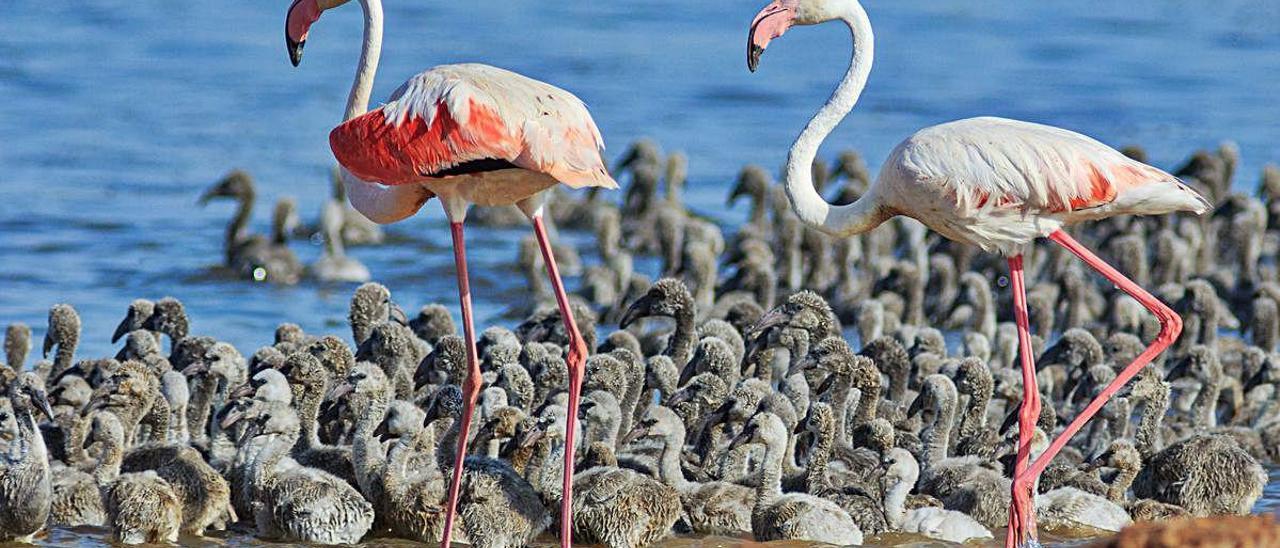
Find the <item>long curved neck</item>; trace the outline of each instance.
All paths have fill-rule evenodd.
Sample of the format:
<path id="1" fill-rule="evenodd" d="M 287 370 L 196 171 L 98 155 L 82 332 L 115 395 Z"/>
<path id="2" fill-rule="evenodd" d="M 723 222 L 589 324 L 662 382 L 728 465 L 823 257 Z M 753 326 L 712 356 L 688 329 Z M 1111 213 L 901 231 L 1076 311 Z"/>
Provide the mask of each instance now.
<path id="1" fill-rule="evenodd" d="M 841 18 L 850 28 L 853 40 L 853 55 L 848 71 L 824 106 L 813 117 L 792 146 L 786 166 L 785 191 L 798 217 L 808 225 L 830 235 L 849 236 L 866 232 L 881 224 L 892 215 L 879 204 L 875 186 L 852 204 L 834 207 L 822 197 L 814 186 L 812 165 L 820 146 L 825 139 L 855 106 L 867 82 L 872 66 L 874 54 L 874 37 L 869 18 L 861 6 L 853 2 L 849 13 Z"/>
<path id="2" fill-rule="evenodd" d="M 200 376 L 193 384 L 194 388 L 191 393 L 187 409 L 187 421 L 191 441 L 203 441 L 208 439 L 208 420 L 212 411 L 211 407 L 216 393 L 218 383 L 216 377 L 209 375 Z"/>
<path id="3" fill-rule="evenodd" d="M 898 478 L 885 489 L 883 506 L 887 523 L 891 529 L 900 529 L 907 513 L 906 500 L 915 482 L 908 478 Z"/>
<path id="4" fill-rule="evenodd" d="M 416 185 L 384 186 L 363 181 L 342 167 L 340 174 L 348 199 L 355 209 L 370 220 L 382 224 L 398 221 L 414 214 L 425 200 Z M 343 118 L 344 122 L 362 115 L 367 112 L 380 57 L 383 32 L 383 13 L 381 0 L 360 0 L 364 15 L 363 46 Z"/>
<path id="5" fill-rule="evenodd" d="M 855 424 L 866 424 L 874 420 L 879 407 L 880 397 L 880 384 L 878 376 L 878 372 L 874 372 L 875 378 L 871 379 L 865 383 L 861 391 L 855 413 Z M 838 439 L 843 442 L 847 442 L 847 434 L 844 428 L 838 424 L 838 431 L 841 433 Z"/>
<path id="6" fill-rule="evenodd" d="M 682 371 L 680 382 L 685 382 L 693 376 L 693 371 L 687 369 L 691 358 L 696 336 L 695 315 L 688 303 L 692 301 L 691 297 L 682 301 L 686 304 L 679 307 L 677 313 L 673 316 L 676 326 L 663 353 L 670 358 Z"/>
<path id="7" fill-rule="evenodd" d="M 168 441 L 176 443 L 186 444 L 189 440 L 189 434 L 187 426 L 187 408 L 186 404 L 180 403 L 175 403 L 170 405 L 169 432 L 169 436 Z"/>
<path id="8" fill-rule="evenodd" d="M 1216 410 L 1221 388 L 1218 376 L 1214 375 L 1204 381 L 1193 406 L 1196 411 L 1196 418 L 1199 427 L 1212 428 L 1217 426 Z"/>
<path id="9" fill-rule="evenodd" d="M 765 439 L 765 449 L 764 464 L 762 468 L 756 493 L 756 505 L 758 506 L 763 503 L 782 494 L 781 482 L 783 462 L 786 450 L 786 438 Z"/>
<path id="10" fill-rule="evenodd" d="M 904 355 L 891 358 L 887 368 L 889 372 L 890 384 L 888 397 L 893 402 L 901 402 L 905 401 L 911 374 L 911 367 Z"/>
<path id="11" fill-rule="evenodd" d="M 115 481 L 119 477 L 124 451 L 123 447 L 124 441 L 121 437 L 119 431 L 103 440 L 101 454 L 92 474 L 99 486 Z"/>
<path id="12" fill-rule="evenodd" d="M 661 454 L 659 472 L 665 482 L 678 490 L 682 491 L 695 486 L 684 477 L 680 461 L 681 453 L 684 447 L 685 435 L 684 431 L 672 431 L 665 438 Z"/>
<path id="13" fill-rule="evenodd" d="M 295 447 L 296 450 L 304 450 L 322 447 L 319 437 L 319 427 L 318 420 L 324 393 L 328 391 L 326 387 L 317 388 L 313 387 L 304 387 L 300 398 L 296 400 L 296 406 L 301 422 L 301 432 Z"/>
<path id="14" fill-rule="evenodd" d="M 938 404 L 935 421 L 921 436 L 925 447 L 923 455 L 926 461 L 925 468 L 948 457 L 950 437 L 954 424 L 955 397 L 951 395 L 939 395 L 941 400 Z"/>
<path id="15" fill-rule="evenodd" d="M 1140 467 L 1133 467 L 1131 468 L 1121 468 L 1108 486 L 1106 496 L 1110 500 L 1118 504 L 1123 504 L 1126 499 L 1126 494 L 1141 471 Z"/>
<path id="16" fill-rule="evenodd" d="M 7 458 L 9 465 L 26 464 L 30 466 L 32 462 L 37 466 L 47 462 L 47 450 L 41 433 L 30 409 L 19 408 L 16 414 L 18 430 L 18 438 L 10 443 L 8 454 L 0 457 Z"/>
<path id="17" fill-rule="evenodd" d="M 1169 407 L 1169 394 L 1165 391 L 1159 391 L 1154 395 L 1143 402 L 1143 411 L 1138 429 L 1135 435 L 1135 444 L 1144 458 L 1153 455 L 1163 447 L 1161 436 L 1163 418 Z"/>
<path id="18" fill-rule="evenodd" d="M 263 489 L 270 478 L 275 474 L 278 464 L 287 457 L 292 449 L 296 444 L 297 432 L 271 435 L 267 438 L 250 469 L 250 478 L 257 489 Z"/>
<path id="19" fill-rule="evenodd" d="M 247 237 L 247 226 L 251 216 L 255 200 L 254 190 L 250 189 L 238 198 L 238 203 L 236 212 L 227 227 L 224 245 L 225 257 L 229 265 L 232 260 L 234 249 Z"/>
<path id="20" fill-rule="evenodd" d="M 809 492 L 818 495 L 828 488 L 827 479 L 827 470 L 836 438 L 835 428 L 828 421 L 820 425 L 817 439 L 806 470 L 807 475 L 806 482 Z"/>
<path id="21" fill-rule="evenodd" d="M 383 29 L 383 13 L 381 0 L 360 0 L 364 15 L 363 45 L 354 80 L 349 95 L 343 120 L 350 120 L 367 112 L 370 97 L 380 58 Z"/>
<path id="22" fill-rule="evenodd" d="M 78 342 L 80 334 L 78 329 L 70 331 L 65 339 L 59 342 L 56 352 L 54 366 L 53 370 L 59 373 L 68 369 L 73 365 L 75 352 L 78 346 Z"/>
<path id="23" fill-rule="evenodd" d="M 370 394 L 369 405 L 361 411 L 352 440 L 352 459 L 357 481 L 363 494 L 369 495 L 375 487 L 375 479 L 385 468 L 385 455 L 381 454 L 378 440 L 373 436 L 377 426 L 384 421 L 388 411 L 389 389 L 384 393 Z"/>
<path id="24" fill-rule="evenodd" d="M 986 410 L 993 394 L 993 387 L 989 384 L 984 384 L 972 393 L 958 432 L 963 439 L 978 435 L 986 428 Z"/>

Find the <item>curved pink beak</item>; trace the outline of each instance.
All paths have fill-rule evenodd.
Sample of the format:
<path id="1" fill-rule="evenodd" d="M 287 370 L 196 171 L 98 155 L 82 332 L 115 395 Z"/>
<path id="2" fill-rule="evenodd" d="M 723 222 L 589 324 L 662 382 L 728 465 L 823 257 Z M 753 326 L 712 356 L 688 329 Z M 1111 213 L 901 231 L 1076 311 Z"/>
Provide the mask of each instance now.
<path id="1" fill-rule="evenodd" d="M 751 25 L 748 38 L 748 53 L 747 62 L 748 68 L 752 73 L 757 69 L 761 55 L 772 40 L 781 36 L 793 25 L 795 14 L 795 0 L 774 0 L 756 15 Z"/>
<path id="2" fill-rule="evenodd" d="M 319 4 L 318 0 L 294 0 L 287 13 L 285 28 L 285 34 L 287 49 L 292 64 L 296 67 L 300 62 L 310 26 L 318 20 L 323 10 Z"/>

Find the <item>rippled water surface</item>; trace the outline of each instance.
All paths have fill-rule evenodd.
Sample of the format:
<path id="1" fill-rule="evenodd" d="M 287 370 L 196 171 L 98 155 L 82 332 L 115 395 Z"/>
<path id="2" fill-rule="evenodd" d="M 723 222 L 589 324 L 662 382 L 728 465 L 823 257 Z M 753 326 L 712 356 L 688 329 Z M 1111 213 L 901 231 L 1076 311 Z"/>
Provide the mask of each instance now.
<path id="1" fill-rule="evenodd" d="M 344 333 L 349 286 L 276 287 L 246 283 L 217 274 L 224 225 L 231 205 L 195 206 L 198 193 L 232 167 L 245 167 L 257 177 L 260 198 L 253 227 L 266 231 L 271 201 L 293 195 L 310 220 L 328 191 L 328 132 L 341 113 L 359 43 L 359 9 L 354 3 L 326 15 L 313 30 L 302 67 L 289 67 L 281 34 L 285 0 L 60 2 L 8 0 L 0 10 L 0 322 L 27 321 L 41 337 L 49 304 L 73 302 L 86 322 L 81 355 L 113 354 L 108 335 L 132 297 L 175 295 L 187 304 L 197 334 L 213 334 L 251 353 L 281 321 L 295 321 L 311 332 Z M 832 138 L 827 154 L 848 146 L 865 151 L 874 167 L 896 142 L 921 126 L 967 116 L 993 114 L 1055 124 L 1089 133 L 1110 144 L 1145 144 L 1155 163 L 1168 167 L 1195 149 L 1234 139 L 1243 151 L 1242 185 L 1252 186 L 1263 163 L 1280 159 L 1280 3 L 1271 1 L 1087 0 L 1068 2 L 865 0 L 877 28 L 879 59 L 863 104 Z M 721 207 L 729 182 L 744 162 L 779 165 L 793 136 L 842 74 L 849 50 L 847 32 L 836 24 L 792 33 L 769 50 L 759 74 L 744 70 L 744 34 L 760 0 L 573 2 L 490 0 L 454 2 L 388 0 L 385 51 L 375 97 L 384 97 L 405 78 L 435 63 L 485 61 L 559 84 L 587 100 L 615 155 L 634 137 L 650 136 L 691 156 L 689 200 L 699 212 L 735 224 L 744 214 Z M 427 301 L 453 302 L 452 262 L 442 214 L 431 205 L 425 213 L 391 228 L 397 244 L 353 250 L 410 310 Z M 469 234 L 479 320 L 488 322 L 526 291 L 513 263 L 519 230 L 471 230 Z M 293 247 L 308 262 L 320 253 L 317 245 L 302 240 Z M 91 543 L 94 536 L 58 531 L 55 541 Z M 1280 487 L 1271 486 L 1261 507 L 1280 505 Z"/>

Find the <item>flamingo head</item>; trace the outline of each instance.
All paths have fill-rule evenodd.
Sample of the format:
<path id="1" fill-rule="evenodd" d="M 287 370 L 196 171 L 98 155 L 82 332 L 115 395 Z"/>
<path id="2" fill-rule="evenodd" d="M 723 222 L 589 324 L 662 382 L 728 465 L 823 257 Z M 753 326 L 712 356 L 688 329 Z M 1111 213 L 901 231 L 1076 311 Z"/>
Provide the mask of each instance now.
<path id="1" fill-rule="evenodd" d="M 756 15 L 750 27 L 748 41 L 748 69 L 754 72 L 764 51 L 772 40 L 780 37 L 794 25 L 813 25 L 844 18 L 861 9 L 858 0 L 773 0 Z"/>
<path id="2" fill-rule="evenodd" d="M 303 50 L 311 25 L 317 21 L 323 11 L 336 7 L 345 3 L 350 0 L 294 0 L 287 13 L 285 28 L 285 33 L 287 49 L 292 64 L 297 67 L 301 60 Z"/>
<path id="3" fill-rule="evenodd" d="M 795 23 L 797 9 L 799 5 L 799 0 L 774 0 L 760 11 L 755 17 L 750 27 L 748 39 L 748 68 L 752 73 L 757 69 L 761 55 L 773 39 L 780 37 Z"/>

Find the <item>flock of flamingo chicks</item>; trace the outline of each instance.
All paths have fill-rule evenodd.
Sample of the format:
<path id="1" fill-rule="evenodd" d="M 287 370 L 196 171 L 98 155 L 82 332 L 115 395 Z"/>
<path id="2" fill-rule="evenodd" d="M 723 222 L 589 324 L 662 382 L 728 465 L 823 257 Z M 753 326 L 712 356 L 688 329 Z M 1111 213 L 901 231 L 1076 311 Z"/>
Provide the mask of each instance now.
<path id="1" fill-rule="evenodd" d="M 547 215 L 564 229 L 596 231 L 597 249 L 559 248 L 562 263 L 582 276 L 570 307 L 588 345 L 571 524 L 575 540 L 615 547 L 645 546 L 681 534 L 855 545 L 895 532 L 958 542 L 988 539 L 1008 521 L 1020 391 L 1017 332 L 991 282 L 1006 274 L 1002 261 L 937 237 L 912 220 L 897 220 L 859 237 L 830 240 L 799 222 L 765 169 L 746 167 L 728 199 L 750 201 L 750 219 L 729 236 L 682 204 L 685 158 L 642 140 L 631 148 L 614 172 L 629 183 L 619 205 L 598 194 L 557 201 Z M 466 349 L 447 307 L 429 303 L 407 318 L 385 286 L 367 282 L 355 291 L 349 309 L 350 336 L 308 334 L 290 322 L 278 326 L 272 343 L 249 354 L 200 332 L 177 299 L 134 300 L 112 337 L 122 345 L 115 357 L 79 357 L 80 319 L 70 304 L 51 307 L 41 360 L 27 366 L 32 330 L 17 323 L 6 330 L 0 401 L 0 540 L 30 539 L 48 527 L 101 526 L 123 543 L 161 542 L 233 528 L 287 542 L 354 543 L 374 536 L 440 542 L 463 405 Z M 1264 467 L 1280 458 L 1280 286 L 1275 258 L 1280 249 L 1280 170 L 1267 169 L 1256 198 L 1230 191 L 1238 155 L 1228 146 L 1195 155 L 1176 173 L 1219 206 L 1210 216 L 1118 217 L 1090 224 L 1076 233 L 1140 284 L 1150 284 L 1184 319 L 1185 330 L 1171 350 L 1146 367 L 1062 452 L 1040 478 L 1034 503 L 1039 527 L 1078 535 L 1119 530 L 1135 521 L 1249 512 L 1268 479 Z M 483 387 L 463 471 L 453 538 L 480 547 L 521 547 L 556 532 L 565 446 L 567 337 L 553 293 L 545 287 L 535 241 L 520 244 L 532 298 L 509 311 L 521 320 L 513 329 L 491 326 L 478 337 Z M 1053 247 L 1027 255 L 1028 298 L 1043 406 L 1031 442 L 1034 456 L 1161 328 L 1131 297 L 1096 282 L 1065 250 Z M 241 198 L 241 208 L 228 231 L 228 265 L 253 245 L 269 258 L 277 241 L 242 237 L 254 191 L 247 175 L 235 172 L 206 194 Z M 814 163 L 814 180 L 837 203 L 853 201 L 871 182 L 857 153 L 847 152 L 833 164 Z M 380 238 L 346 209 L 326 206 L 322 224 L 334 247 Z M 481 208 L 473 223 L 523 222 L 519 212 Z M 657 256 L 661 278 L 654 282 L 634 266 L 636 256 Z"/>

